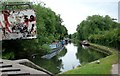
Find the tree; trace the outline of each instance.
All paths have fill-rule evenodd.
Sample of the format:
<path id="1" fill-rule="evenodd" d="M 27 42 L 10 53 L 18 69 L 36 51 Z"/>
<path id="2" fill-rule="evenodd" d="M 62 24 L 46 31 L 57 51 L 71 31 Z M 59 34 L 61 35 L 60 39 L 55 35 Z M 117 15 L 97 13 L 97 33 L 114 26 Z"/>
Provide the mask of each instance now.
<path id="1" fill-rule="evenodd" d="M 88 36 L 91 34 L 97 34 L 101 32 L 101 31 L 108 30 L 113 26 L 113 22 L 111 18 L 107 15 L 105 17 L 98 15 L 95 15 L 91 16 L 87 16 L 89 17 L 85 20 L 84 20 L 78 25 L 77 30 L 79 36 L 77 37 L 81 40 L 86 39 L 88 39 Z"/>
<path id="2" fill-rule="evenodd" d="M 113 21 L 112 18 L 110 18 L 107 14 L 105 17 L 98 15 L 94 15 L 92 16 L 88 16 L 87 19 L 82 21 L 77 27 L 77 39 L 80 40 L 84 40 L 86 39 L 94 43 L 102 44 L 105 45 L 113 47 L 119 47 L 120 45 L 118 44 L 119 42 L 119 34 L 120 32 L 118 31 L 120 26 L 120 24 L 116 22 Z"/>

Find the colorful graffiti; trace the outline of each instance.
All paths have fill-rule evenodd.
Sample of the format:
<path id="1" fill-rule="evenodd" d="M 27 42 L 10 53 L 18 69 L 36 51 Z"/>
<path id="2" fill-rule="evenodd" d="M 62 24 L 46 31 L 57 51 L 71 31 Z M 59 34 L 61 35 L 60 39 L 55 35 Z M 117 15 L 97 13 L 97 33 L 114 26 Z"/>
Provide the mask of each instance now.
<path id="1" fill-rule="evenodd" d="M 37 34 L 36 27 L 36 18 L 34 10 L 30 9 L 25 9 L 27 10 L 19 10 L 21 11 L 11 10 L 13 11 L 7 10 L 1 11 L 0 16 L 0 30 L 2 34 L 2 40 L 18 39 L 29 39 L 36 38 Z"/>

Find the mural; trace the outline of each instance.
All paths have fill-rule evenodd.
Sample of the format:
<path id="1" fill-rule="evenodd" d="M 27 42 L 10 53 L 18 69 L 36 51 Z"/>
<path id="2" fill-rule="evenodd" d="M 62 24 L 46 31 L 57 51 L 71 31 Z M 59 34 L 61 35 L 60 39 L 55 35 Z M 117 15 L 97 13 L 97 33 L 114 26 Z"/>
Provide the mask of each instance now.
<path id="1" fill-rule="evenodd" d="M 30 9 L 25 9 L 27 10 L 18 10 L 20 11 L 12 10 L 13 11 L 9 10 L 4 10 L 0 12 L 0 32 L 2 35 L 2 40 L 18 39 L 29 39 L 36 38 L 37 34 L 36 27 L 36 18 L 34 10 Z"/>

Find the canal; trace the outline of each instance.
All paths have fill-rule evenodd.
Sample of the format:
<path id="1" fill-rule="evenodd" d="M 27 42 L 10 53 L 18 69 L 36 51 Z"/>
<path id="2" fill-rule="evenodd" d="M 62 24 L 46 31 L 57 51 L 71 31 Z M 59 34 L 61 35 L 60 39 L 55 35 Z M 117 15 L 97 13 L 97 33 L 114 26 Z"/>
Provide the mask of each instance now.
<path id="1" fill-rule="evenodd" d="M 107 56 L 106 54 L 99 52 L 93 49 L 84 47 L 84 48 L 80 45 L 76 46 L 72 43 L 70 43 L 64 46 L 66 47 L 58 54 L 52 58 L 50 59 L 44 59 L 40 57 L 42 56 L 37 56 L 36 58 L 32 59 L 33 62 L 41 67 L 42 67 L 51 72 L 55 74 L 56 74 L 70 70 L 76 68 L 78 66 L 80 66 L 93 61 L 97 60 L 106 56 Z"/>

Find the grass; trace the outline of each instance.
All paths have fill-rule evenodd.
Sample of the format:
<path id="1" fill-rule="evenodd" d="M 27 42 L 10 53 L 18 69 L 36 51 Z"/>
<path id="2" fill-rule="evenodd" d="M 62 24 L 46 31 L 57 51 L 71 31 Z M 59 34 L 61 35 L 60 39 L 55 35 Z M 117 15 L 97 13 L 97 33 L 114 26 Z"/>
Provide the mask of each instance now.
<path id="1" fill-rule="evenodd" d="M 94 44 L 91 44 L 91 45 L 96 47 L 107 51 L 111 53 L 112 53 L 112 54 L 104 58 L 100 59 L 99 58 L 100 62 L 101 63 L 97 64 L 96 61 L 89 63 L 80 67 L 78 67 L 72 70 L 70 70 L 66 72 L 62 73 L 63 74 L 111 74 L 112 64 L 113 64 L 117 63 L 118 59 L 118 55 L 116 50 L 114 49 L 109 48 L 107 47 Z"/>

